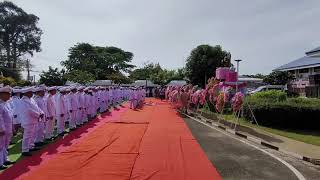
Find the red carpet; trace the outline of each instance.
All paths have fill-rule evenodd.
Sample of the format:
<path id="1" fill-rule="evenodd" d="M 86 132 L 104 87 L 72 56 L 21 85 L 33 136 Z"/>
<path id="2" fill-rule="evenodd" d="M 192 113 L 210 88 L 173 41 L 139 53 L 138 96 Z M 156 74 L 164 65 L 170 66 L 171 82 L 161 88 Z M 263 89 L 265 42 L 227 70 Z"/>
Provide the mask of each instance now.
<path id="1" fill-rule="evenodd" d="M 222 179 L 192 135 L 189 129 L 183 120 L 169 104 L 155 99 L 147 99 L 148 105 L 144 106 L 143 110 L 131 110 L 114 113 L 112 122 L 99 124 L 93 131 L 89 132 L 87 136 L 83 137 L 79 141 L 60 151 L 56 152 L 54 156 L 22 176 L 14 176 L 12 169 L 17 169 L 22 161 L 6 171 L 0 177 L 35 180 L 55 179 L 67 179 L 88 180 L 103 179 L 118 180 L 137 179 L 141 180 L 154 179 L 182 180 L 187 179 L 203 180 L 210 179 Z M 100 122 L 104 122 L 111 117 L 107 117 Z"/>

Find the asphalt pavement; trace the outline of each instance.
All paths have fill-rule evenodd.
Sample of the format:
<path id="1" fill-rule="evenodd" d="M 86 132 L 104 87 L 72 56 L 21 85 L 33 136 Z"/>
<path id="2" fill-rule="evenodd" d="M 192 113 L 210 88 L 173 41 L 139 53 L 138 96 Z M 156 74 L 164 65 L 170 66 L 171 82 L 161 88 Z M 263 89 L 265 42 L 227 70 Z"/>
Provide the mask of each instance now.
<path id="1" fill-rule="evenodd" d="M 208 127 L 189 118 L 184 118 L 187 124 L 195 137 L 207 155 L 209 159 L 219 172 L 224 179 L 235 179 L 239 180 L 241 179 L 245 180 L 254 179 L 270 179 L 293 180 L 298 179 L 296 175 L 286 166 L 282 163 L 274 158 L 248 145 L 230 137 L 214 129 Z"/>

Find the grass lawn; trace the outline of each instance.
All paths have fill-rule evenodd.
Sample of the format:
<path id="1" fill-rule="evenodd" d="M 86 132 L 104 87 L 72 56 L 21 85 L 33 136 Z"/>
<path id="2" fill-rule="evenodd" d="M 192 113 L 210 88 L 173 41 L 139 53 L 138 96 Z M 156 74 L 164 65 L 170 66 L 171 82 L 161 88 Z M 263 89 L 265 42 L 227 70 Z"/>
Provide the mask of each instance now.
<path id="1" fill-rule="evenodd" d="M 306 143 L 315 145 L 320 146 L 320 132 L 312 131 L 297 130 L 287 129 L 278 129 L 267 127 L 262 126 L 260 125 L 258 126 L 255 124 L 250 123 L 250 122 L 243 118 L 240 118 L 239 121 L 241 125 L 263 130 L 267 132 L 283 136 L 289 138 Z M 232 115 L 223 115 L 223 116 L 225 120 L 235 122 L 235 117 Z"/>
<path id="2" fill-rule="evenodd" d="M 24 158 L 21 154 L 22 146 L 22 140 L 23 134 L 22 130 L 19 130 L 15 136 L 13 137 L 11 142 L 13 143 L 13 144 L 9 146 L 9 157 L 10 161 L 15 162 L 16 162 Z M 53 143 L 57 140 L 61 138 L 62 137 L 59 137 L 54 140 L 49 142 L 48 143 L 48 144 L 41 146 L 41 149 L 45 148 L 48 145 Z M 56 129 L 55 128 L 54 134 L 57 135 Z M 0 170 L 0 174 L 3 171 L 5 170 Z M 7 167 L 11 167 L 13 165 L 11 165 Z M 67 134 L 69 131 L 70 130 L 67 130 Z"/>

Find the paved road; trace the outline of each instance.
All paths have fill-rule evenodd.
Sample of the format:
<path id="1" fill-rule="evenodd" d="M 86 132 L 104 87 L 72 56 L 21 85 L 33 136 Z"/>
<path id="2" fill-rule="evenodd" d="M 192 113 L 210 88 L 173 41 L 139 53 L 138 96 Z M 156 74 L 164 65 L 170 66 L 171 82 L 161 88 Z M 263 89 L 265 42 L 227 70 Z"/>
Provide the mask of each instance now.
<path id="1" fill-rule="evenodd" d="M 266 154 L 237 140 L 225 135 L 218 131 L 210 128 L 206 126 L 188 118 L 185 118 L 185 120 L 192 132 L 195 137 L 198 141 L 210 160 L 215 166 L 224 179 L 270 179 L 293 180 L 297 179 L 294 173 L 287 167 L 277 160 Z"/>

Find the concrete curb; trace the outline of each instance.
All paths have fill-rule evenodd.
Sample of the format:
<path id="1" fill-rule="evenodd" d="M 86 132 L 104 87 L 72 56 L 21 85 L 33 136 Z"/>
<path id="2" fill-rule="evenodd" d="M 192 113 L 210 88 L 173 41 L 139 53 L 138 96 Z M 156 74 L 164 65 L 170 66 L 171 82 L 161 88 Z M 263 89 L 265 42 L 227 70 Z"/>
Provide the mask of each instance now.
<path id="1" fill-rule="evenodd" d="M 249 136 L 240 132 L 232 130 L 212 121 L 212 120 L 206 118 L 199 115 L 197 115 L 201 117 L 199 118 L 195 117 L 179 112 L 182 114 L 192 119 L 194 119 L 199 120 L 208 124 L 212 126 L 214 126 L 229 133 L 233 134 L 242 138 L 246 139 L 251 142 L 262 145 L 265 147 L 287 154 L 301 160 L 317 165 L 320 165 L 320 159 L 317 159 L 304 156 L 290 151 L 285 150 L 272 144 L 268 142 L 266 142 L 259 138 L 254 136 Z"/>

